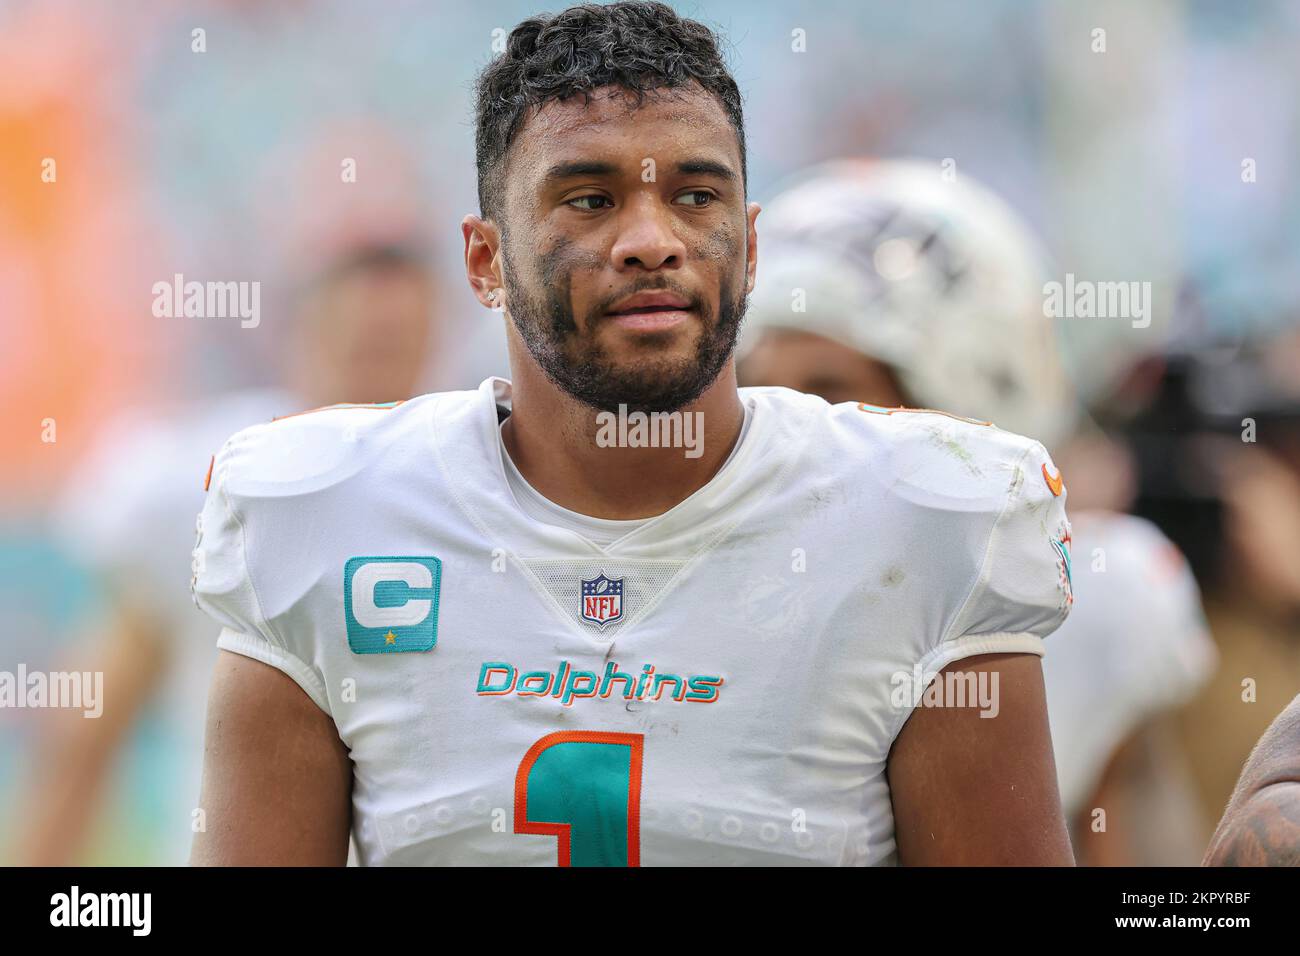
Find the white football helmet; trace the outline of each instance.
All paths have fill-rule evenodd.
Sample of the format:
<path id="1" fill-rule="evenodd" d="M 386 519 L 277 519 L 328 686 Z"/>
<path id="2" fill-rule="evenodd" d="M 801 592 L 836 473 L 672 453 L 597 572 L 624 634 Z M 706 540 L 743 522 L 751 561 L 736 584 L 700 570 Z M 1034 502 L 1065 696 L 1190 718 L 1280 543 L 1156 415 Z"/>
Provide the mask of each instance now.
<path id="1" fill-rule="evenodd" d="M 965 177 L 946 178 L 938 164 L 913 161 L 840 160 L 809 169 L 766 206 L 758 221 L 760 264 L 737 354 L 742 357 L 767 328 L 789 328 L 816 333 L 855 349 L 891 367 L 911 403 L 984 420 L 1051 445 L 1066 435 L 1075 417 L 1075 403 L 1042 302 L 1048 262 L 1030 230 L 1004 201 Z"/>

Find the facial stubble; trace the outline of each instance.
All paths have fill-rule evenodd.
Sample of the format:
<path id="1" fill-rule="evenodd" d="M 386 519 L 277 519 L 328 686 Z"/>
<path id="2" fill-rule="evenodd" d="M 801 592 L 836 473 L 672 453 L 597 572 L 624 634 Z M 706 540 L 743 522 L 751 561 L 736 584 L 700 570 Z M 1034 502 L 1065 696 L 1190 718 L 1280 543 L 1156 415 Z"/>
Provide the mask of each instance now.
<path id="1" fill-rule="evenodd" d="M 728 275 L 720 281 L 718 313 L 694 295 L 690 306 L 699 318 L 701 331 L 692 357 L 678 361 L 649 359 L 642 363 L 615 363 L 594 335 L 600 323 L 608 320 L 608 303 L 597 303 L 579 329 L 571 304 L 572 276 L 581 265 L 568 240 L 561 240 L 539 258 L 538 268 L 540 295 L 533 295 L 523 287 L 509 251 L 510 241 L 503 235 L 501 247 L 510 317 L 528 351 L 549 380 L 570 397 L 600 411 L 617 413 L 621 404 L 630 412 L 671 412 L 680 410 L 703 394 L 715 381 L 734 350 L 747 304 L 747 296 Z M 649 278 L 621 294 L 658 290 L 684 291 L 659 280 Z"/>

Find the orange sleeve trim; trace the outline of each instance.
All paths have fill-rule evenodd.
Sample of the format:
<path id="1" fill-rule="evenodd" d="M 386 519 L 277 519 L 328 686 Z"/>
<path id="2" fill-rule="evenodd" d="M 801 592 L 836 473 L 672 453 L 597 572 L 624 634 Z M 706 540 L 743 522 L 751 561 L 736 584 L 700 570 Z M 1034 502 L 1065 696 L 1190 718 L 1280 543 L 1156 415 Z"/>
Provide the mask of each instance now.
<path id="1" fill-rule="evenodd" d="M 874 414 L 892 415 L 896 413 L 909 413 L 932 414 L 940 415 L 971 424 L 992 427 L 992 422 L 961 416 L 941 410 L 925 408 L 916 408 L 901 406 L 887 408 L 866 403 L 857 403 L 858 410 Z"/>

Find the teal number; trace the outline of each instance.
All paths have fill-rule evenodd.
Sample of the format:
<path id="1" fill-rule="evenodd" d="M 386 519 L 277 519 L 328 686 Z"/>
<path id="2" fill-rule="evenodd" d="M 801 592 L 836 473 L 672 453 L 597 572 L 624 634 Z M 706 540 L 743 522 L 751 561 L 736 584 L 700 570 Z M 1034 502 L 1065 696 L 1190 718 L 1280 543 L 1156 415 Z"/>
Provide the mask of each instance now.
<path id="1" fill-rule="evenodd" d="M 558 840 L 558 865 L 563 866 L 640 866 L 639 840 L 641 773 L 643 735 L 586 731 L 567 731 L 550 734 L 534 743 L 518 766 L 515 789 L 515 832 L 555 836 Z"/>

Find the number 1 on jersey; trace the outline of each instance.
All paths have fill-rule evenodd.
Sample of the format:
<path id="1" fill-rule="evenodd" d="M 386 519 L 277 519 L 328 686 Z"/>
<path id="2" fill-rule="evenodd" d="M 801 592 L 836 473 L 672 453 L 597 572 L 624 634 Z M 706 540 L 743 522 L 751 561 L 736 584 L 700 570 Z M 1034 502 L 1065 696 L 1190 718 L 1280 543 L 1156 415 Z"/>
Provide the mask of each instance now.
<path id="1" fill-rule="evenodd" d="M 558 866 L 639 866 L 639 827 L 643 734 L 566 731 L 549 734 L 533 744 L 522 760 L 516 774 L 514 832 L 558 837 Z"/>

